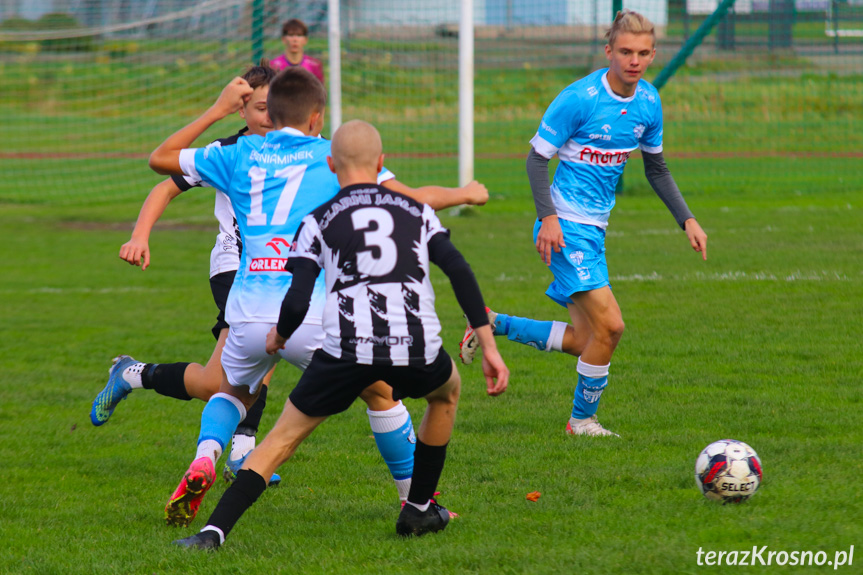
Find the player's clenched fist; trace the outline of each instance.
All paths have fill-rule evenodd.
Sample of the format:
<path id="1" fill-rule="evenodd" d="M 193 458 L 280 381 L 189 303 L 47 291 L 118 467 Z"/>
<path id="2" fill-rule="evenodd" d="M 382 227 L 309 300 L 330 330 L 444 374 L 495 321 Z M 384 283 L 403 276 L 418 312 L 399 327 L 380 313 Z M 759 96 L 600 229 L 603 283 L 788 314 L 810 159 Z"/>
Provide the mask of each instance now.
<path id="1" fill-rule="evenodd" d="M 240 110 L 247 99 L 251 96 L 254 91 L 246 80 L 240 77 L 236 77 L 225 86 L 213 107 L 226 117 Z"/>
<path id="2" fill-rule="evenodd" d="M 489 192 L 485 185 L 474 180 L 465 185 L 463 189 L 466 195 L 467 203 L 473 205 L 483 205 L 489 200 Z"/>

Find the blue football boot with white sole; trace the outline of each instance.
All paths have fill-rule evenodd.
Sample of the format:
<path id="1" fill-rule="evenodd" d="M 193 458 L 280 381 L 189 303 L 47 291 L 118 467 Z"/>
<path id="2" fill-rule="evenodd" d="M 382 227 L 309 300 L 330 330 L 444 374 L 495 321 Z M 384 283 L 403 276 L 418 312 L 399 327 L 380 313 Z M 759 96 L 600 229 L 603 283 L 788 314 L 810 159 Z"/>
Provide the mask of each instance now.
<path id="1" fill-rule="evenodd" d="M 127 397 L 132 390 L 131 385 L 123 379 L 125 369 L 139 362 L 128 355 L 121 355 L 113 358 L 113 363 L 109 371 L 109 378 L 105 387 L 96 397 L 93 402 L 90 414 L 91 423 L 95 426 L 100 426 L 107 422 L 119 402 Z"/>

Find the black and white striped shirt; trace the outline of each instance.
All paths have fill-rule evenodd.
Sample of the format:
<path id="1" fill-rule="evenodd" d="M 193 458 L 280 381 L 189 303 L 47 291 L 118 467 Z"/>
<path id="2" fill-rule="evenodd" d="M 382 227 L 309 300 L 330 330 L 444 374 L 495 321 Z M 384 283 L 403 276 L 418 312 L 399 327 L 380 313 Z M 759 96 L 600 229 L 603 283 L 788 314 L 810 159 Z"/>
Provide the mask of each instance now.
<path id="1" fill-rule="evenodd" d="M 214 214 L 218 222 L 219 232 L 214 246 L 211 251 L 210 268 L 210 277 L 238 269 L 243 246 L 235 213 L 230 200 L 223 191 L 215 189 L 215 199 Z M 209 187 L 202 179 L 189 176 L 172 176 L 171 178 L 181 191 L 184 192 L 195 187 Z M 239 138 L 247 134 L 249 128 L 245 127 L 232 136 L 215 140 L 212 144 L 223 146 L 235 145 Z"/>
<path id="2" fill-rule="evenodd" d="M 302 259 L 310 260 L 324 270 L 327 292 L 323 323 L 326 336 L 322 349 L 334 357 L 362 364 L 378 365 L 419 366 L 430 364 L 436 359 L 441 346 L 440 323 L 434 308 L 435 298 L 429 275 L 429 241 L 439 234 L 449 235 L 431 208 L 408 197 L 377 185 L 363 184 L 348 187 L 306 216 L 297 232 L 288 264 L 289 270 Z"/>

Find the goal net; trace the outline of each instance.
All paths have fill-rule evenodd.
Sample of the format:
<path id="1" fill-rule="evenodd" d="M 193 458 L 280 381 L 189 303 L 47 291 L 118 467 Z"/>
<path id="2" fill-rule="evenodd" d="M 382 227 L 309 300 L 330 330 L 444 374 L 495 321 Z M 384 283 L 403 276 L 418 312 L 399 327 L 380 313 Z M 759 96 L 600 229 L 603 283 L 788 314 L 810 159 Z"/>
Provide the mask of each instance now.
<path id="1" fill-rule="evenodd" d="M 146 159 L 157 144 L 209 106 L 227 81 L 245 70 L 259 54 L 272 58 L 282 53 L 281 24 L 294 16 L 306 21 L 311 32 L 306 52 L 323 60 L 328 80 L 327 0 L 7 0 L 0 2 L 0 110 L 8 136 L 0 142 L 0 202 L 78 204 L 138 200 L 160 179 L 147 168 Z M 863 145 L 863 86 L 859 68 L 863 38 L 825 33 L 825 13 L 838 31 L 859 29 L 860 0 L 742 0 L 662 89 L 667 158 L 683 190 L 729 190 L 742 186 L 775 191 L 854 189 Z M 376 124 L 383 134 L 388 166 L 407 184 L 458 184 L 458 100 L 459 0 L 341 0 L 342 121 L 360 117 Z M 570 82 L 606 64 L 604 33 L 612 18 L 612 0 L 474 0 L 475 45 L 474 118 L 476 176 L 501 197 L 529 194 L 523 168 L 529 142 L 548 103 Z M 646 79 L 651 80 L 709 16 L 712 0 L 631 0 L 623 5 L 647 14 L 657 25 L 658 55 Z M 214 126 L 198 143 L 233 133 L 243 122 L 236 117 Z M 627 188 L 646 188 L 635 170 L 627 170 Z"/>

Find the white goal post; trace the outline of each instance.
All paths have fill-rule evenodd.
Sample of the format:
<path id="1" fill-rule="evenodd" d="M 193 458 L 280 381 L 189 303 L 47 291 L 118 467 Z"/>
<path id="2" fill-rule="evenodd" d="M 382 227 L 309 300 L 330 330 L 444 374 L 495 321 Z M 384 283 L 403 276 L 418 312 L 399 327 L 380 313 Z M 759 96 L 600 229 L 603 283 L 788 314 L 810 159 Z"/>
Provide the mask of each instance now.
<path id="1" fill-rule="evenodd" d="M 474 178 L 474 0 L 460 0 L 460 7 L 458 33 L 458 109 L 458 157 L 459 185 L 464 186 Z M 340 0 L 327 0 L 328 10 L 329 93 L 328 100 L 330 134 L 334 133 L 342 121 L 341 19 L 340 14 Z"/>

